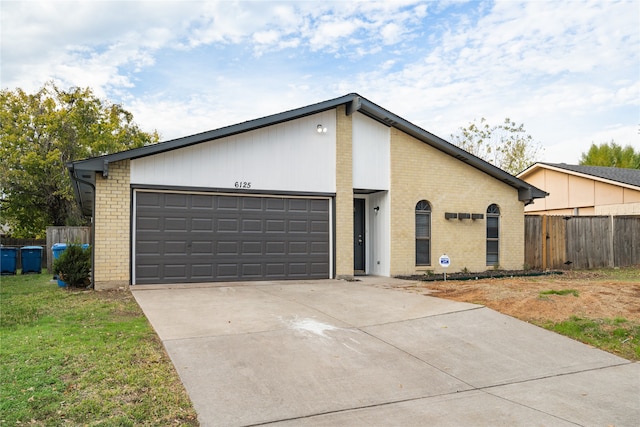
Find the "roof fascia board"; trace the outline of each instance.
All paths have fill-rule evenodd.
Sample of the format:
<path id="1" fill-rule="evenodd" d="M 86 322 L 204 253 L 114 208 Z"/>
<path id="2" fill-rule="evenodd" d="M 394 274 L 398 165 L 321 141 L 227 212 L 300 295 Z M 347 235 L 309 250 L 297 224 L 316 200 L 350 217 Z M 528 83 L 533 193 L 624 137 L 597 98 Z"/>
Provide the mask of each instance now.
<path id="1" fill-rule="evenodd" d="M 519 200 L 524 201 L 547 197 L 547 193 L 487 162 L 471 154 L 435 135 L 394 114 L 387 110 L 365 99 L 362 99 L 360 112 L 390 127 L 394 127 L 414 137 L 455 158 L 481 171 L 490 175 L 519 190 Z M 529 190 L 523 192 L 520 190 Z"/>
<path id="2" fill-rule="evenodd" d="M 110 163 L 128 159 L 135 159 L 173 150 L 196 144 L 266 127 L 307 116 L 331 109 L 346 103 L 352 103 L 359 97 L 353 93 L 341 97 L 304 107 L 252 120 L 205 132 L 138 148 L 102 156 L 72 162 L 76 169 L 83 170 L 91 170 L 104 173 L 104 165 Z"/>
<path id="3" fill-rule="evenodd" d="M 347 115 L 358 111 L 390 127 L 394 127 L 475 168 L 519 190 L 519 198 L 523 201 L 529 201 L 534 198 L 540 198 L 547 197 L 547 193 L 533 186 L 432 134 L 355 93 L 351 93 L 338 98 L 296 109 L 193 135 L 139 148 L 111 154 L 68 163 L 67 167 L 76 171 L 83 170 L 107 173 L 105 166 L 112 162 L 129 159 L 135 159 L 173 150 L 269 126 L 314 114 L 331 109 L 343 104 L 347 104 Z M 521 189 L 530 189 L 530 197 L 525 199 L 521 198 Z"/>
<path id="4" fill-rule="evenodd" d="M 640 191 L 640 187 L 625 183 L 584 173 L 578 172 L 572 170 L 559 167 L 543 163 L 536 164 L 539 168 L 552 170 L 558 172 L 564 173 L 572 175 L 579 177 L 593 180 L 612 185 L 623 187 L 637 191 Z M 533 168 L 531 171 L 525 170 L 521 175 L 528 173 L 533 173 Z"/>

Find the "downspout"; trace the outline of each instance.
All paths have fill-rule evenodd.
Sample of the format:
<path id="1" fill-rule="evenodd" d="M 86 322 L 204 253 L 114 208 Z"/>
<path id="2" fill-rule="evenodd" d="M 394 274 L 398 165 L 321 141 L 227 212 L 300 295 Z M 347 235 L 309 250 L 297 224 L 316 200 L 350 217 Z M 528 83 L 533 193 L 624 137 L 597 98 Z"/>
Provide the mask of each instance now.
<path id="1" fill-rule="evenodd" d="M 72 179 L 77 182 L 90 186 L 92 188 L 93 198 L 93 207 L 91 217 L 91 239 L 92 243 L 91 252 L 91 288 L 95 289 L 95 235 L 95 224 L 94 220 L 95 214 L 95 206 L 96 188 L 94 184 L 89 181 L 86 181 L 78 177 L 75 172 L 75 167 L 72 165 L 70 169 L 70 174 Z M 80 194 L 80 190 L 78 187 L 78 194 Z"/>

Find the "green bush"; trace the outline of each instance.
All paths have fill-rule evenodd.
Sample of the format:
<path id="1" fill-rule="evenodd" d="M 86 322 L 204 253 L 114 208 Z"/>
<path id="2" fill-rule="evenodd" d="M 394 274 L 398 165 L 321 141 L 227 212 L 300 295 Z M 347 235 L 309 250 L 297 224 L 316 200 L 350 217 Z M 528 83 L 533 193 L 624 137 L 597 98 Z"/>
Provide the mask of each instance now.
<path id="1" fill-rule="evenodd" d="M 85 287 L 90 284 L 91 262 L 91 252 L 90 248 L 84 249 L 80 244 L 70 244 L 53 264 L 54 273 L 58 275 L 59 279 L 65 282 L 71 287 Z"/>

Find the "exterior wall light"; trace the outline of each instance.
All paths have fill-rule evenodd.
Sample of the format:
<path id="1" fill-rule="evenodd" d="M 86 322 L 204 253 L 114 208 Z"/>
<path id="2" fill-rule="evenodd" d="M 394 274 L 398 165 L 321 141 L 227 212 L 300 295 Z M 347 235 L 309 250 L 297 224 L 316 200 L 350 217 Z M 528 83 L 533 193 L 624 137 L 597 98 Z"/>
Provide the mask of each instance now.
<path id="1" fill-rule="evenodd" d="M 327 132 L 327 128 L 322 125 L 323 124 L 318 124 L 316 130 L 317 128 L 317 133 L 325 133 Z"/>

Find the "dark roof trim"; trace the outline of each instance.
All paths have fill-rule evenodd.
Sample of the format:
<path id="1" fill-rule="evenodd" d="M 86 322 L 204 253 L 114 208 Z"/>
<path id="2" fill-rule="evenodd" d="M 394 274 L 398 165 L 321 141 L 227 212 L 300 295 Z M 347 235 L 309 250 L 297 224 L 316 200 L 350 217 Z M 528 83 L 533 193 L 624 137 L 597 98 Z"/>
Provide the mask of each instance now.
<path id="1" fill-rule="evenodd" d="M 365 99 L 362 99 L 360 112 L 390 127 L 394 127 L 422 141 L 447 154 L 482 171 L 507 184 L 518 189 L 519 193 L 519 200 L 530 203 L 536 198 L 544 198 L 549 194 L 493 165 L 471 154 L 435 135 L 396 115 L 381 107 Z"/>
<path id="2" fill-rule="evenodd" d="M 353 100 L 353 95 L 346 95 L 341 97 L 304 107 L 264 117 L 217 129 L 143 147 L 73 162 L 76 169 L 102 171 L 105 164 L 122 160 L 139 158 L 190 146 L 200 143 L 234 135 L 285 122 L 332 109 Z M 71 167 L 71 163 L 66 166 Z"/>
<path id="3" fill-rule="evenodd" d="M 389 127 L 394 127 L 443 152 L 517 189 L 519 196 L 519 200 L 529 204 L 533 199 L 547 197 L 547 193 L 434 135 L 355 93 L 351 93 L 337 98 L 300 108 L 229 126 L 152 145 L 111 154 L 68 163 L 67 167 L 74 181 L 74 190 L 84 212 L 92 211 L 94 206 L 87 206 L 88 199 L 82 197 L 82 193 L 87 190 L 82 182 L 95 182 L 95 172 L 101 173 L 104 177 L 108 176 L 109 163 L 123 160 L 140 158 L 254 130 L 311 115 L 345 105 L 347 114 L 351 115 L 357 111 Z"/>

